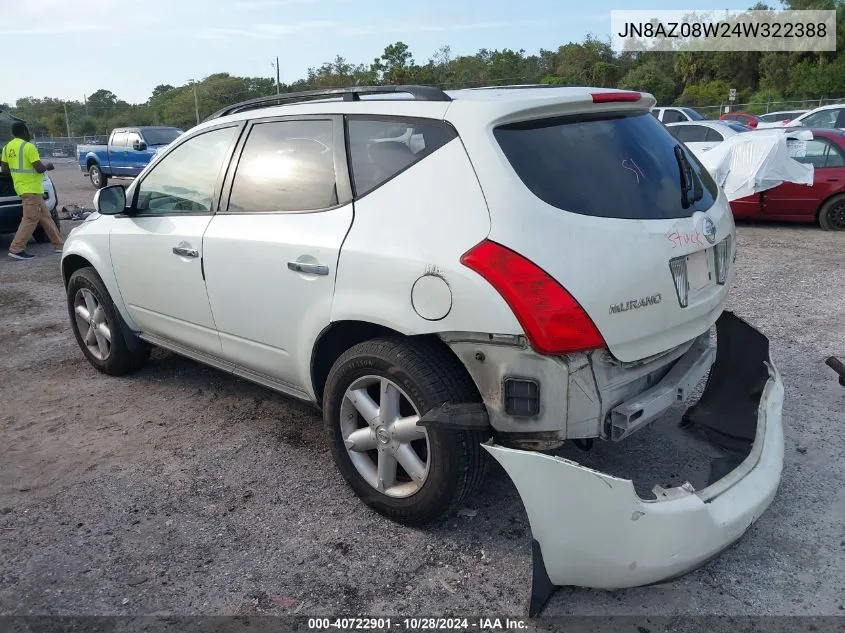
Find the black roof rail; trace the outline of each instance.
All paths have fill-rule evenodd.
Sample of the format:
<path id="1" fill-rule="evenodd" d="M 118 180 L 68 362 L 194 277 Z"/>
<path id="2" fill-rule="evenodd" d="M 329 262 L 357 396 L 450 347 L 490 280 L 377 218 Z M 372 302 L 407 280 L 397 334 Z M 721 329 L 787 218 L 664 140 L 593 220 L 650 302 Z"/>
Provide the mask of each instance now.
<path id="1" fill-rule="evenodd" d="M 207 121 L 240 112 L 265 106 L 280 105 L 291 102 L 306 101 L 313 98 L 342 96 L 344 101 L 359 101 L 361 95 L 393 94 L 397 93 L 410 94 L 415 100 L 426 101 L 452 101 L 451 97 L 438 87 L 421 85 L 387 85 L 385 86 L 360 86 L 303 91 L 260 97 L 241 102 L 222 108 L 204 120 Z"/>

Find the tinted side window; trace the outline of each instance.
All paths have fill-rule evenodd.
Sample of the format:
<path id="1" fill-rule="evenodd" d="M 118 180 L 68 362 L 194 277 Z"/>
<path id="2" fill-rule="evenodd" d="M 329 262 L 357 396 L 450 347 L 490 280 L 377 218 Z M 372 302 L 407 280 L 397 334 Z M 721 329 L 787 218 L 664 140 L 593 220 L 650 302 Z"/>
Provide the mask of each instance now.
<path id="1" fill-rule="evenodd" d="M 112 138 L 111 145 L 116 148 L 122 148 L 126 145 L 126 141 L 127 135 L 125 132 L 116 132 Z"/>
<path id="2" fill-rule="evenodd" d="M 815 113 L 804 118 L 801 122 L 804 127 L 831 128 L 835 126 L 839 110 L 835 109 L 828 109 Z"/>
<path id="3" fill-rule="evenodd" d="M 651 110 L 650 113 L 654 118 L 659 119 L 659 110 Z"/>
<path id="4" fill-rule="evenodd" d="M 688 116 L 690 120 L 698 121 L 701 120 L 705 120 L 705 117 L 695 110 L 691 108 L 683 108 L 683 112 Z"/>
<path id="5" fill-rule="evenodd" d="M 706 133 L 705 142 L 720 142 L 724 140 L 723 135 L 718 131 L 712 128 L 706 128 Z"/>
<path id="6" fill-rule="evenodd" d="M 805 142 L 806 151 L 804 156 L 794 158 L 797 161 L 806 164 L 811 164 L 816 168 L 826 168 L 841 167 L 845 166 L 845 158 L 842 153 L 836 146 L 824 139 L 819 138 L 815 138 Z"/>
<path id="7" fill-rule="evenodd" d="M 161 159 L 138 186 L 136 209 L 146 215 L 186 212 L 206 212 L 211 210 L 216 182 L 222 166 L 238 131 L 238 127 L 227 127 L 199 134 L 183 143 Z"/>
<path id="8" fill-rule="evenodd" d="M 646 113 L 614 116 L 565 117 L 505 125 L 494 129 L 494 136 L 517 175 L 533 194 L 548 204 L 565 211 L 598 217 L 630 219 L 659 219 L 689 217 L 693 212 L 709 210 L 718 195 L 718 188 L 710 175 L 692 153 L 672 137 L 664 126 Z M 698 197 L 691 191 L 686 195 L 693 202 L 684 209 L 680 163 L 688 163 Z M 676 146 L 683 160 L 677 160 Z"/>
<path id="9" fill-rule="evenodd" d="M 683 142 L 704 142 L 707 135 L 707 128 L 697 125 L 686 125 L 684 126 L 677 126 L 678 132 L 676 138 Z"/>
<path id="10" fill-rule="evenodd" d="M 228 205 L 228 212 L 292 212 L 324 209 L 338 205 L 333 143 L 333 124 L 331 120 L 300 120 L 257 123 L 251 129 L 236 169 Z"/>
<path id="11" fill-rule="evenodd" d="M 833 143 L 829 143 L 829 151 L 824 167 L 827 168 L 838 168 L 845 167 L 845 156 L 840 148 Z"/>
<path id="12" fill-rule="evenodd" d="M 356 196 L 363 196 L 405 169 L 429 155 L 456 137 L 456 132 L 448 125 L 435 121 L 424 121 L 394 117 L 375 118 L 371 117 L 348 117 L 348 134 L 349 156 Z"/>
<path id="13" fill-rule="evenodd" d="M 687 120 L 680 111 L 673 109 L 666 109 L 664 113 L 663 123 L 667 123 L 682 122 Z"/>

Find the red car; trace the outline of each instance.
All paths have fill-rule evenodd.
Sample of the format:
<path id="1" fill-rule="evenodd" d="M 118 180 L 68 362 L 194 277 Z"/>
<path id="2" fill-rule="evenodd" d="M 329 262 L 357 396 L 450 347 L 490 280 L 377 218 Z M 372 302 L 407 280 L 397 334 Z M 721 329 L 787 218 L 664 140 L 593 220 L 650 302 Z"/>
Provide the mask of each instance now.
<path id="1" fill-rule="evenodd" d="M 730 203 L 735 219 L 755 219 L 817 223 L 825 230 L 845 230 L 845 132 L 837 129 L 811 129 L 814 138 L 806 142 L 806 156 L 794 158 L 799 162 L 812 164 L 814 168 L 814 183 L 810 186 L 792 183 L 785 183 L 763 192 L 735 200 Z"/>
<path id="2" fill-rule="evenodd" d="M 755 116 L 750 114 L 737 112 L 730 112 L 732 113 L 721 114 L 720 120 L 734 121 L 750 129 L 756 129 L 760 120 Z"/>

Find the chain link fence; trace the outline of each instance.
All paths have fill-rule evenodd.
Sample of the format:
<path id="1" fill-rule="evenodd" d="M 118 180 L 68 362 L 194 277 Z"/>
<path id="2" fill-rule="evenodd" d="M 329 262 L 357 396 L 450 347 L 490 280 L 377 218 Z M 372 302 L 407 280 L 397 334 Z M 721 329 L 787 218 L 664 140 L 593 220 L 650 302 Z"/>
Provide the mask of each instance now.
<path id="1" fill-rule="evenodd" d="M 803 100 L 736 103 L 725 102 L 719 105 L 695 106 L 694 109 L 709 119 L 718 119 L 720 115 L 724 113 L 726 107 L 730 107 L 730 112 L 742 112 L 759 115 L 772 112 L 785 111 L 810 110 L 826 105 L 845 103 L 845 97 L 841 98 L 824 98 Z"/>
<path id="2" fill-rule="evenodd" d="M 44 136 L 34 137 L 33 141 L 39 149 L 39 153 L 46 158 L 65 158 L 76 157 L 76 149 L 77 145 L 88 144 L 106 144 L 108 140 L 108 135 L 93 135 L 91 136 L 80 136 L 68 137 Z"/>

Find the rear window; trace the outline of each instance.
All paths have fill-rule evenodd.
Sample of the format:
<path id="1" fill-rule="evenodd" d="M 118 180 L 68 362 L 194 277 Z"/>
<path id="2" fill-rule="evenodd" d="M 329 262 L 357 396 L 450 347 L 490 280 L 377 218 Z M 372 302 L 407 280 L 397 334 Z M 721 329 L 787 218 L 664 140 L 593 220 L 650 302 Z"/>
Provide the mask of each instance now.
<path id="1" fill-rule="evenodd" d="M 690 108 L 683 108 L 683 110 L 690 118 L 690 120 L 705 120 L 705 117 L 696 111 Z"/>
<path id="2" fill-rule="evenodd" d="M 729 128 L 739 133 L 749 132 L 749 128 L 742 125 L 733 121 L 729 121 L 720 121 L 719 124 Z"/>
<path id="3" fill-rule="evenodd" d="M 657 121 L 647 113 L 614 116 L 568 117 L 519 123 L 495 128 L 494 136 L 514 169 L 528 189 L 545 202 L 562 210 L 597 217 L 627 219 L 662 219 L 688 217 L 695 211 L 707 211 L 718 196 L 718 187 L 701 163 Z"/>

